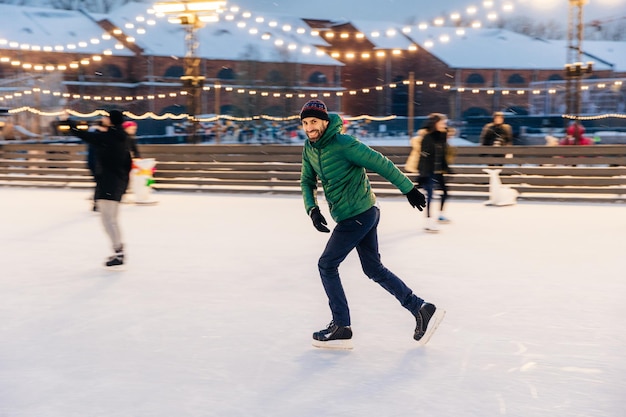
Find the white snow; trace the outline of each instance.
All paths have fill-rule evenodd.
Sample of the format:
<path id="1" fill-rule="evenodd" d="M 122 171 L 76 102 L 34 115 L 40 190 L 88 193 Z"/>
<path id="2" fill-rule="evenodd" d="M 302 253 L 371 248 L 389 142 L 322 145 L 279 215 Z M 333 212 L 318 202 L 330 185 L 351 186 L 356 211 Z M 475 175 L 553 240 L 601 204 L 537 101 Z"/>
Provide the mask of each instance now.
<path id="1" fill-rule="evenodd" d="M 568 14 L 568 0 L 519 0 L 504 2 L 457 0 L 435 1 L 431 2 L 410 0 L 318 0 L 314 3 L 289 0 L 236 0 L 228 3 L 261 12 L 278 12 L 312 18 L 341 20 L 362 19 L 371 19 L 373 13 L 380 19 L 408 23 L 428 22 L 437 17 L 446 18 L 454 13 L 458 13 L 462 16 L 485 22 L 489 12 L 495 12 L 504 19 L 509 19 L 513 16 L 524 16 L 546 22 L 556 20 L 566 26 Z M 595 0 L 587 2 L 584 6 L 584 20 L 589 21 L 596 19 L 609 20 L 613 16 L 623 16 L 626 11 L 626 6 L 623 0 Z M 512 11 L 505 11 L 504 6 L 513 6 Z M 470 12 L 470 7 L 476 11 Z"/>
<path id="2" fill-rule="evenodd" d="M 419 45 L 424 46 L 428 40 L 433 41 L 433 45 L 428 51 L 453 68 L 525 69 L 562 69 L 567 55 L 567 46 L 565 42 L 538 39 L 502 29 L 466 29 L 462 35 L 456 35 L 456 28 L 446 27 L 438 28 L 434 27 L 424 31 L 412 31 L 410 35 Z M 611 68 L 604 62 L 594 62 L 595 70 L 606 70 Z M 600 54 L 596 57 L 608 59 L 608 53 Z M 445 35 L 450 39 L 446 42 L 440 41 Z M 585 60 L 594 60 L 585 55 Z M 588 46 L 585 42 L 585 51 Z"/>
<path id="3" fill-rule="evenodd" d="M 317 55 L 315 45 L 328 45 L 320 36 L 310 36 L 310 28 L 298 17 L 278 15 L 265 16 L 263 22 L 243 18 L 238 14 L 231 14 L 237 19 L 227 21 L 226 16 L 221 16 L 219 22 L 207 24 L 197 30 L 198 46 L 197 55 L 214 59 L 237 60 L 252 60 L 264 62 L 296 62 L 304 64 L 329 65 L 341 66 L 344 64 L 325 54 Z M 129 24 L 146 29 L 146 34 L 136 34 L 136 44 L 151 54 L 163 56 L 185 56 L 185 30 L 182 26 L 169 23 L 166 18 L 157 18 L 147 13 L 152 4 L 131 2 L 113 11 L 105 17 L 121 28 Z M 137 25 L 137 18 L 154 19 L 154 25 Z M 280 47 L 275 46 L 275 41 L 281 41 L 285 44 Z M 264 41 L 261 35 L 269 35 L 270 39 Z M 304 53 L 302 48 L 309 48 L 310 52 Z M 284 26 L 289 26 L 291 30 L 284 30 Z M 273 21 L 278 26 L 269 26 Z M 293 49 L 289 49 L 290 44 Z"/>
<path id="4" fill-rule="evenodd" d="M 64 53 L 101 54 L 106 50 L 114 51 L 115 55 L 129 56 L 133 53 L 126 49 L 119 50 L 115 48 L 117 42 L 114 38 L 106 39 L 101 38 L 107 33 L 86 15 L 79 12 L 58 9 L 35 7 L 18 6 L 3 4 L 0 8 L 0 44 L 3 49 L 18 49 L 43 50 L 47 47 L 62 47 Z M 59 62 L 65 64 L 70 62 Z"/>
<path id="5" fill-rule="evenodd" d="M 360 9 L 370 10 L 365 6 L 356 7 L 347 1 L 341 8 L 350 15 L 348 21 L 365 34 L 377 49 L 406 49 L 415 44 L 431 53 L 452 68 L 555 69 L 562 70 L 567 56 L 567 42 L 537 39 L 505 30 L 487 28 L 465 29 L 462 35 L 457 34 L 457 28 L 429 26 L 427 30 L 419 30 L 414 22 L 409 26 L 405 20 L 415 9 L 405 7 L 401 19 L 390 19 L 392 15 L 398 16 L 397 8 L 403 1 L 391 1 L 388 9 L 382 8 L 373 21 L 371 11 L 365 18 Z M 105 18 L 123 30 L 125 36 L 132 36 L 136 45 L 148 55 L 182 57 L 186 52 L 184 27 L 147 13 L 152 3 L 130 2 L 108 14 L 85 14 L 80 12 L 39 7 L 0 5 L 0 46 L 11 49 L 42 50 L 47 47 L 63 47 L 64 52 L 76 51 L 85 54 L 101 54 L 108 50 L 115 55 L 129 56 L 133 53 L 126 48 L 116 49 L 116 39 L 103 40 L 105 32 L 96 22 Z M 326 54 L 318 55 L 316 46 L 328 46 L 327 42 L 320 36 L 313 36 L 309 27 L 302 19 L 323 15 L 325 19 L 335 21 L 343 19 L 341 15 L 328 10 L 290 5 L 279 6 L 275 3 L 264 5 L 258 2 L 248 18 L 241 13 L 225 13 L 219 22 L 208 24 L 198 30 L 198 56 L 213 59 L 236 60 L 252 60 L 264 62 L 291 62 L 305 64 L 342 66 L 340 62 Z M 592 41 L 585 40 L 583 46 L 584 60 L 594 61 L 594 70 L 610 70 L 622 73 L 626 67 L 626 42 Z M 522 9 L 514 13 L 523 15 L 528 10 Z M 380 36 L 374 37 L 373 32 L 379 32 Z M 227 15 L 233 16 L 233 20 L 228 20 Z"/>
<path id="6" fill-rule="evenodd" d="M 435 236 L 420 230 L 425 216 L 409 206 L 404 197 L 381 199 L 380 246 L 383 262 L 421 296 L 447 310 L 447 316 L 427 346 L 419 348 L 412 339 L 413 319 L 392 297 L 362 274 L 356 254 L 351 254 L 340 269 L 352 309 L 355 350 L 347 352 L 317 350 L 310 345 L 311 333 L 324 327 L 331 318 L 315 265 L 329 235 L 316 232 L 305 214 L 300 196 L 184 193 L 157 193 L 158 205 L 150 206 L 122 205 L 120 215 L 129 261 L 126 272 L 105 271 L 100 265 L 111 251 L 97 214 L 91 212 L 88 191 L 0 188 L 0 251 L 2 258 L 0 293 L 0 417 L 107 417 L 266 416 L 279 417 L 358 416 L 623 416 L 626 387 L 625 334 L 623 320 L 626 316 L 623 237 L 626 233 L 626 220 L 622 204 L 521 203 L 505 208 L 485 207 L 482 201 L 450 201 L 447 214 L 454 221 Z M 330 221 L 327 206 L 322 202 L 322 211 Z"/>

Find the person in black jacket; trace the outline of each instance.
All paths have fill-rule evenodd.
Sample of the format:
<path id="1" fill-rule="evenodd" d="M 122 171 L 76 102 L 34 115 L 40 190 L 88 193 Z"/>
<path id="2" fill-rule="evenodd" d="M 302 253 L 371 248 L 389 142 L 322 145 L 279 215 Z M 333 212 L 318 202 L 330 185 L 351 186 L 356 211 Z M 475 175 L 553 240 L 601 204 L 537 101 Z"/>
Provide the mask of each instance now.
<path id="1" fill-rule="evenodd" d="M 504 123 L 504 112 L 495 112 L 493 115 L 493 122 L 486 124 L 481 131 L 480 140 L 480 145 L 487 146 L 508 146 L 513 145 L 513 134 L 511 126 L 508 124 Z"/>
<path id="2" fill-rule="evenodd" d="M 97 159 L 95 176 L 96 184 L 95 197 L 98 210 L 101 214 L 102 222 L 105 230 L 111 241 L 115 253 L 105 263 L 105 267 L 118 267 L 124 264 L 124 251 L 118 219 L 119 204 L 128 185 L 132 161 L 130 151 L 130 140 L 128 135 L 122 127 L 124 117 L 121 111 L 111 110 L 108 115 L 102 118 L 101 125 L 97 131 L 84 131 L 77 129 L 75 123 L 70 123 L 73 134 L 95 148 L 95 154 Z"/>
<path id="3" fill-rule="evenodd" d="M 448 149 L 447 136 L 448 138 L 447 119 L 445 115 L 438 113 L 434 113 L 429 115 L 424 127 L 427 132 L 422 139 L 420 157 L 418 167 L 419 176 L 418 181 L 419 185 L 425 189 L 427 197 L 426 212 L 427 218 L 425 228 L 426 232 L 438 232 L 439 230 L 435 222 L 431 216 L 431 203 L 433 199 L 434 191 L 437 187 L 442 190 L 440 206 L 440 212 L 437 221 L 440 223 L 447 223 L 450 221 L 444 215 L 444 208 L 446 200 L 448 196 L 448 190 L 444 174 L 449 173 L 450 169 L 447 162 Z"/>

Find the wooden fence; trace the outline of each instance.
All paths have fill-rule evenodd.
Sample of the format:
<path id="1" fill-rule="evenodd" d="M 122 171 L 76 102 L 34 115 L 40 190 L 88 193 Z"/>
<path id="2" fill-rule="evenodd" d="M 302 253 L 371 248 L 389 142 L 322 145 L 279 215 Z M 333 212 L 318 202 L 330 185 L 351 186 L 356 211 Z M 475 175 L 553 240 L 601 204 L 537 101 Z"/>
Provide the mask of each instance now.
<path id="1" fill-rule="evenodd" d="M 450 194 L 457 197 L 487 198 L 489 179 L 483 168 L 500 167 L 502 183 L 518 190 L 522 199 L 610 201 L 626 201 L 626 145 L 597 145 L 593 146 L 569 146 L 459 147 L 449 180 Z M 140 149 L 144 158 L 155 158 L 157 162 L 154 188 L 158 190 L 299 193 L 301 146 L 281 145 L 142 145 Z M 39 144 L 9 143 L 0 145 L 0 185 L 9 186 L 63 187 L 82 188 L 93 187 L 93 180 L 86 166 L 86 147 L 81 144 Z M 401 168 L 410 150 L 408 146 L 374 146 Z M 373 188 L 378 195 L 400 195 L 394 187 L 376 174 L 370 173 Z"/>

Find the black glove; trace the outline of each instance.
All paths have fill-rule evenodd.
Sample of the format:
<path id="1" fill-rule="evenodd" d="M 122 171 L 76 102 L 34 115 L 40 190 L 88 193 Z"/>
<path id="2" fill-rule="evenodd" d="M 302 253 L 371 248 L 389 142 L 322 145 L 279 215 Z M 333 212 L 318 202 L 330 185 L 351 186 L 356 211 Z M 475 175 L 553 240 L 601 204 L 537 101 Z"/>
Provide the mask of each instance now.
<path id="1" fill-rule="evenodd" d="M 326 227 L 327 223 L 326 220 L 322 214 L 321 213 L 319 207 L 314 207 L 310 212 L 310 216 L 312 220 L 314 227 L 319 231 L 324 233 L 328 233 L 331 231 Z"/>
<path id="2" fill-rule="evenodd" d="M 406 194 L 405 194 L 408 200 L 412 207 L 416 208 L 420 211 L 423 211 L 423 209 L 426 205 L 426 199 L 424 195 L 415 187 Z"/>

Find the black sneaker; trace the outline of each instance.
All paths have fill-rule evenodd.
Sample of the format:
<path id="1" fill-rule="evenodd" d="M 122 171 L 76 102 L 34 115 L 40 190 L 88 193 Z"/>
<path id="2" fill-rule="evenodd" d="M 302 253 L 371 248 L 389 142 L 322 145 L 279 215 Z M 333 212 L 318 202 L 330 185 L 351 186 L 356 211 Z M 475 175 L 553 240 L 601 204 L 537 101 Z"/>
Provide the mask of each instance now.
<path id="1" fill-rule="evenodd" d="M 110 257 L 108 259 L 105 263 L 105 267 L 112 269 L 117 269 L 121 268 L 124 264 L 124 253 L 122 248 L 121 248 L 117 250 L 116 249 L 116 253 Z"/>
<path id="2" fill-rule="evenodd" d="M 414 333 L 414 339 L 420 342 L 421 345 L 425 345 L 430 339 L 445 315 L 445 311 L 436 308 L 436 306 L 430 303 L 424 302 L 415 315 L 416 321 L 416 327 Z"/>
<path id="3" fill-rule="evenodd" d="M 326 329 L 313 333 L 313 346 L 320 348 L 333 349 L 352 349 L 353 347 L 351 337 L 352 339 L 352 332 L 350 326 L 339 326 L 331 322 Z"/>

